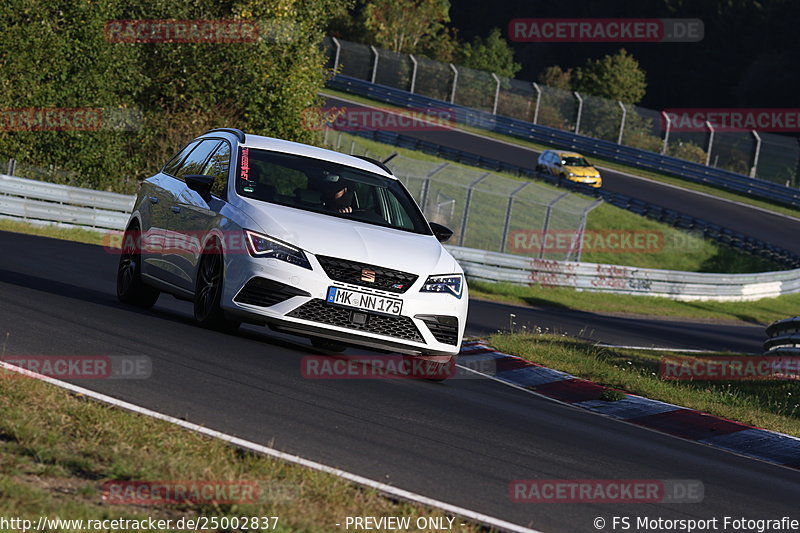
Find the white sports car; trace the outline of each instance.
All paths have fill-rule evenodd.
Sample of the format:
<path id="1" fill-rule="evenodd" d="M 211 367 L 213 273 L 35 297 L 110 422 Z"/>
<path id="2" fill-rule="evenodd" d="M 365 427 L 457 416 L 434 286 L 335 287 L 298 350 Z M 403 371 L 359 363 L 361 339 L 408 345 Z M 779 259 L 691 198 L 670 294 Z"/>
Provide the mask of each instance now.
<path id="1" fill-rule="evenodd" d="M 446 227 L 428 222 L 402 183 L 380 162 L 292 142 L 247 134 L 235 129 L 215 129 L 191 141 L 156 174 L 143 182 L 126 229 L 117 276 L 117 295 L 122 302 L 150 308 L 162 291 L 193 302 L 195 319 L 203 326 L 233 331 L 243 322 L 268 325 L 273 329 L 309 337 L 314 346 L 335 351 L 353 345 L 414 355 L 451 356 L 459 352 L 468 311 L 468 295 L 463 270 L 441 244 L 453 234 Z"/>

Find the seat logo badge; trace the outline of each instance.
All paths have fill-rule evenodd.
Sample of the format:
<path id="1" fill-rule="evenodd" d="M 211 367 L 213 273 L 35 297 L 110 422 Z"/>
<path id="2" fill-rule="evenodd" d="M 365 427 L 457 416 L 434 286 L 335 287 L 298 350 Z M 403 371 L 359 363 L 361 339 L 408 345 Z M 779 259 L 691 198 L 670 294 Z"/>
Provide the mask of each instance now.
<path id="1" fill-rule="evenodd" d="M 374 283 L 376 278 L 376 274 L 374 270 L 364 269 L 362 269 L 361 274 L 361 281 L 364 282 Z"/>

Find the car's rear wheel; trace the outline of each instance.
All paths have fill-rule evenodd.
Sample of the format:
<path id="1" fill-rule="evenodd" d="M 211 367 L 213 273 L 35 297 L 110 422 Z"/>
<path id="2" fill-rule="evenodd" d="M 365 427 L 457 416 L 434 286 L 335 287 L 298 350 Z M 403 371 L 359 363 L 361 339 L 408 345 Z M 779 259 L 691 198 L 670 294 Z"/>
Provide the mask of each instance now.
<path id="1" fill-rule="evenodd" d="M 141 233 L 137 224 L 133 224 L 124 232 L 122 247 L 118 266 L 116 284 L 118 300 L 123 303 L 143 308 L 150 308 L 155 304 L 160 294 L 158 290 L 145 284 L 141 277 Z"/>
<path id="2" fill-rule="evenodd" d="M 242 323 L 227 318 L 220 305 L 222 294 L 224 267 L 222 251 L 218 243 L 214 242 L 206 248 L 202 255 L 199 263 L 194 302 L 194 316 L 197 323 L 202 326 L 211 329 L 228 332 L 235 332 Z"/>

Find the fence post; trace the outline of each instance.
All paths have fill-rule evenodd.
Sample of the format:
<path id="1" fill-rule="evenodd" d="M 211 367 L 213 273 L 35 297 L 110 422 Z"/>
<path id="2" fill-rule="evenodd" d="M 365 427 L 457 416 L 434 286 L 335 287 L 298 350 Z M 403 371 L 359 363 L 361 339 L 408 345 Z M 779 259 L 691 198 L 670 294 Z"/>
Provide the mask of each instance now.
<path id="1" fill-rule="evenodd" d="M 459 246 L 463 246 L 466 232 L 469 213 L 469 209 L 474 188 L 482 181 L 492 174 L 488 171 L 470 184 L 466 195 L 464 211 L 462 219 L 462 226 L 459 241 Z"/>
<path id="2" fill-rule="evenodd" d="M 583 104 L 583 100 L 577 91 L 572 92 L 578 101 L 578 108 L 576 121 L 574 133 L 579 135 L 579 129 L 582 111 Z"/>
<path id="3" fill-rule="evenodd" d="M 534 114 L 532 122 L 533 124 L 537 124 L 538 117 L 540 105 L 541 94 L 541 90 L 537 83 L 533 82 L 532 85 L 537 93 Z"/>
<path id="4" fill-rule="evenodd" d="M 623 135 L 626 118 L 627 110 L 622 101 L 617 101 L 622 110 L 622 114 L 620 126 L 618 139 L 617 144 L 622 144 Z"/>
<path id="5" fill-rule="evenodd" d="M 413 64 L 410 88 L 409 92 L 413 94 L 414 93 L 417 73 L 418 63 L 416 59 L 413 54 L 409 54 L 409 58 Z"/>
<path id="6" fill-rule="evenodd" d="M 492 113 L 495 115 L 497 114 L 497 110 L 499 98 L 500 88 L 501 83 L 499 77 L 495 73 L 491 73 L 491 75 L 496 82 L 496 86 L 494 98 L 493 109 Z"/>
<path id="7" fill-rule="evenodd" d="M 706 166 L 710 166 L 711 154 L 711 150 L 712 152 L 715 131 L 709 121 L 704 122 L 708 128 L 710 133 L 707 148 Z"/>
<path id="8" fill-rule="evenodd" d="M 540 246 L 539 259 L 543 258 L 543 256 L 546 244 L 546 240 L 547 234 L 549 230 L 549 223 L 551 215 L 552 206 L 570 193 L 567 191 L 553 199 L 552 201 L 547 204 L 545 212 L 545 217 L 542 230 L 541 247 Z"/>
<path id="9" fill-rule="evenodd" d="M 431 178 L 437 173 L 439 172 L 449 165 L 449 163 L 443 163 L 428 174 L 425 178 L 420 195 L 420 207 L 424 214 L 425 211 L 425 206 L 427 199 L 429 188 Z"/>
<path id="10" fill-rule="evenodd" d="M 7 167 L 7 175 L 12 176 L 14 176 L 14 173 L 16 169 L 16 160 L 12 158 L 13 159 L 9 159 Z"/>
<path id="11" fill-rule="evenodd" d="M 671 127 L 671 120 L 666 112 L 661 112 L 662 117 L 665 122 L 665 134 L 661 151 L 661 155 L 665 155 L 667 153 L 669 138 Z"/>
<path id="12" fill-rule="evenodd" d="M 506 245 L 512 213 L 513 207 L 513 203 L 515 195 L 533 182 L 529 181 L 519 186 L 515 190 L 510 193 L 509 198 L 503 233 L 502 241 L 500 250 L 503 254 L 506 249 Z"/>
<path id="13" fill-rule="evenodd" d="M 756 145 L 753 162 L 750 172 L 750 177 L 756 177 L 757 167 L 759 159 L 760 152 L 761 146 L 761 138 L 755 130 L 752 130 L 751 134 L 752 133 L 756 140 Z"/>
<path id="14" fill-rule="evenodd" d="M 336 48 L 333 69 L 335 73 L 338 69 L 340 58 L 341 49 L 341 45 L 338 39 L 334 37 L 330 37 Z"/>
<path id="15" fill-rule="evenodd" d="M 458 78 L 458 70 L 452 63 L 448 64 L 453 72 L 453 82 L 451 94 L 450 99 L 450 104 L 454 103 Z"/>
<path id="16" fill-rule="evenodd" d="M 580 262 L 582 255 L 582 237 L 585 231 L 586 220 L 589 213 L 598 206 L 605 201 L 602 199 L 598 199 L 586 208 L 581 215 L 581 220 L 578 231 L 577 254 L 574 261 Z"/>
<path id="17" fill-rule="evenodd" d="M 374 55 L 374 59 L 371 77 L 371 83 L 375 83 L 377 72 L 378 67 L 379 55 L 377 48 L 372 44 L 370 47 Z"/>

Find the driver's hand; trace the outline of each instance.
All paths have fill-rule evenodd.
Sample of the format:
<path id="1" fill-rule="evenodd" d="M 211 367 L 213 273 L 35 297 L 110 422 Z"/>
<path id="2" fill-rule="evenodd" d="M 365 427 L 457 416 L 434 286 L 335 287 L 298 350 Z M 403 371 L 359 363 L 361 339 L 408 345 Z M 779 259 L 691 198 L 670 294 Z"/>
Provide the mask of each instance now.
<path id="1" fill-rule="evenodd" d="M 338 209 L 338 212 L 341 213 L 351 213 L 352 211 L 352 207 L 350 206 L 346 206 L 348 207 L 343 207 Z"/>

